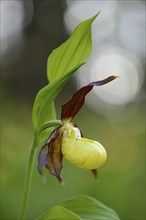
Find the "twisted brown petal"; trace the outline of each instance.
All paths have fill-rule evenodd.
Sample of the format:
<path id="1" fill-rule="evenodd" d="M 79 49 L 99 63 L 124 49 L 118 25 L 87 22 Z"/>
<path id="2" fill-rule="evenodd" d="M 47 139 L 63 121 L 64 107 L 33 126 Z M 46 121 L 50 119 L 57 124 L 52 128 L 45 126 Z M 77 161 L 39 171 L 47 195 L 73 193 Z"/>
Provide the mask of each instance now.
<path id="1" fill-rule="evenodd" d="M 59 131 L 60 127 L 56 129 L 55 129 L 50 136 L 46 142 L 46 143 L 41 149 L 39 153 L 38 160 L 38 171 L 42 174 L 43 165 L 44 166 L 49 170 L 50 174 L 55 175 L 59 182 L 63 181 L 62 180 L 61 176 L 60 178 L 60 174 L 62 167 L 62 154 L 61 149 L 62 139 L 62 135 Z M 47 146 L 48 148 L 48 154 L 47 151 Z"/>
<path id="2" fill-rule="evenodd" d="M 46 167 L 52 175 L 53 175 L 57 178 L 59 182 L 62 182 L 62 178 L 60 176 L 61 171 L 62 167 L 62 157 L 63 157 L 61 148 L 62 146 L 62 134 L 59 134 L 59 135 L 55 140 L 54 142 L 51 142 L 48 155 L 48 164 L 47 162 Z"/>
<path id="3" fill-rule="evenodd" d="M 79 111 L 83 105 L 85 100 L 85 96 L 91 91 L 94 86 L 101 86 L 107 83 L 108 83 L 118 77 L 114 76 L 111 76 L 103 80 L 99 81 L 92 82 L 86 86 L 83 87 L 75 93 L 71 99 L 63 105 L 62 106 L 61 119 L 63 122 L 66 118 L 67 119 L 71 121 L 71 120 Z"/>
<path id="4" fill-rule="evenodd" d="M 53 131 L 47 140 L 45 144 L 40 150 L 38 157 L 38 170 L 40 174 L 44 173 L 42 172 L 43 166 L 44 166 L 48 163 L 47 148 L 47 146 L 49 151 L 50 143 L 52 143 L 55 139 L 56 137 L 57 139 L 58 134 L 57 130 L 56 132 L 57 129 Z"/>

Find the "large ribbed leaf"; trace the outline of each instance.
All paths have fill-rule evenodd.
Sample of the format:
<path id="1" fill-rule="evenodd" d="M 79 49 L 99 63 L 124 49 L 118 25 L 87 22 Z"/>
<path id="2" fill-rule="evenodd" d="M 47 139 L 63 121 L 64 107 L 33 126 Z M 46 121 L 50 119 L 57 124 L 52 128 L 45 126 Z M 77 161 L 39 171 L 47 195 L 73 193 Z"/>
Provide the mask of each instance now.
<path id="1" fill-rule="evenodd" d="M 41 90 L 38 93 L 35 100 L 33 110 L 33 125 L 35 129 L 36 135 L 40 129 L 47 121 L 55 119 L 55 113 L 53 105 L 53 101 L 69 79 L 76 70 L 86 62 L 89 57 L 91 53 L 92 48 L 91 27 L 92 22 L 93 22 L 97 15 L 79 24 L 69 39 L 59 47 L 52 52 L 48 59 L 48 78 L 50 83 Z M 47 139 L 48 132 L 45 131 L 41 133 L 41 137 L 39 137 L 40 141 Z"/>
<path id="2" fill-rule="evenodd" d="M 63 206 L 64 207 L 70 211 L 78 215 L 83 220 L 120 220 L 120 219 L 116 212 L 99 201 L 91 197 L 85 195 L 81 195 L 79 196 L 78 196 L 66 201 L 62 204 Z"/>
<path id="3" fill-rule="evenodd" d="M 63 202 L 61 206 L 56 206 L 49 209 L 40 217 L 36 220 L 54 220 L 59 220 L 64 219 L 64 220 L 68 218 L 68 220 L 76 219 L 85 220 L 120 220 L 120 219 L 116 212 L 99 201 L 91 197 L 85 195 L 81 195 L 73 198 L 65 201 L 66 202 Z M 71 215 L 69 217 L 69 214 L 73 214 Z"/>
<path id="4" fill-rule="evenodd" d="M 75 214 L 73 213 L 61 206 L 55 206 L 51 208 L 48 211 L 38 218 L 35 220 L 81 220 L 81 218 Z"/>

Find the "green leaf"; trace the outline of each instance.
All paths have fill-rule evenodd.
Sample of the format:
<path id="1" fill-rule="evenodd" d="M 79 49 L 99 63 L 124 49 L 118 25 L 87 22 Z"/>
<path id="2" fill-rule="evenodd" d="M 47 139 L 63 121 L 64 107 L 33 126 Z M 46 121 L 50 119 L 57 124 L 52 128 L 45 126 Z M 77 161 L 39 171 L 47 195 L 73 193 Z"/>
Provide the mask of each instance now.
<path id="1" fill-rule="evenodd" d="M 91 29 L 91 25 L 92 23 L 98 15 L 99 13 L 98 14 L 87 20 L 79 24 L 74 31 L 71 37 L 64 43 L 61 46 L 54 50 L 52 52 L 48 59 L 47 66 L 47 70 L 48 78 L 50 82 L 57 79 L 62 76 L 66 75 L 69 72 L 75 71 L 75 67 L 80 65 L 86 62 L 89 57 L 91 53 L 92 48 Z"/>
<path id="2" fill-rule="evenodd" d="M 53 102 L 56 97 L 75 71 L 86 62 L 91 53 L 92 48 L 91 29 L 91 25 L 94 20 L 98 14 L 93 17 L 79 24 L 75 30 L 72 36 L 63 44 L 52 52 L 48 60 L 48 77 L 50 81 L 49 85 L 46 86 L 38 92 L 34 103 L 32 116 L 33 124 L 35 130 L 36 136 L 41 128 L 47 121 L 55 119 L 55 114 Z M 39 135 L 39 136 L 40 142 L 46 139 L 49 133 L 46 130 Z"/>
<path id="3" fill-rule="evenodd" d="M 57 80 L 54 81 L 50 83 L 38 92 L 38 93 L 35 100 L 33 108 L 33 124 L 36 131 L 40 129 L 42 125 L 48 121 L 51 120 L 50 113 L 51 112 L 47 110 L 51 107 L 50 106 L 54 100 L 65 84 L 69 79 L 73 73 L 74 72 L 69 72 L 68 74 L 63 77 L 61 77 Z M 49 120 L 48 119 L 49 117 Z"/>
<path id="4" fill-rule="evenodd" d="M 61 206 L 57 205 L 59 206 L 55 206 L 51 208 L 45 213 L 40 217 L 36 219 L 38 220 L 81 220 L 81 218 L 75 214 Z"/>
<path id="5" fill-rule="evenodd" d="M 99 201 L 91 197 L 84 195 L 79 195 L 81 196 L 77 196 L 62 203 L 62 205 L 55 206 L 51 208 L 40 217 L 36 219 L 38 220 L 70 220 L 74 219 L 81 220 L 120 220 L 120 219 L 116 212 Z"/>
<path id="6" fill-rule="evenodd" d="M 42 126 L 40 123 L 40 127 L 39 125 L 38 129 L 35 129 L 35 135 L 36 143 L 36 147 L 40 145 L 44 144 L 44 142 L 48 137 L 56 125 L 52 126 L 48 126 L 48 129 L 47 126 L 44 130 L 44 127 L 47 123 L 47 121 L 51 121 L 56 119 L 56 111 L 54 106 L 54 102 L 53 101 L 51 102 L 50 103 L 47 108 L 46 119 L 46 121 L 44 117 L 44 122 L 46 123 L 43 123 L 43 117 L 42 120 Z M 41 112 L 40 114 L 40 119 L 41 117 Z M 34 107 L 33 108 L 34 110 Z"/>
<path id="7" fill-rule="evenodd" d="M 62 121 L 60 120 L 51 120 L 42 125 L 41 129 L 40 127 L 40 132 L 41 132 L 47 129 L 47 128 L 59 126 L 63 125 Z"/>
<path id="8" fill-rule="evenodd" d="M 81 217 L 82 220 L 90 220 L 120 220 L 120 219 L 116 213 L 115 211 L 110 208 L 109 208 L 97 200 L 91 197 L 83 195 L 80 195 L 64 202 L 62 205 L 67 209 Z"/>

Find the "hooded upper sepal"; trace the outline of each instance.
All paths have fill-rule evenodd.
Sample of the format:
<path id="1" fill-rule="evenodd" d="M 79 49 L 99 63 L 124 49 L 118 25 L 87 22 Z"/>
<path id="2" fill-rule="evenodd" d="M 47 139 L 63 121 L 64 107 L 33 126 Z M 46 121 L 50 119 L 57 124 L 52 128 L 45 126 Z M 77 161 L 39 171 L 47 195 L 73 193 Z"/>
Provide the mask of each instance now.
<path id="1" fill-rule="evenodd" d="M 115 76 L 111 76 L 103 80 L 92 82 L 78 90 L 72 97 L 72 98 L 63 105 L 62 106 L 61 119 L 65 124 L 70 122 L 73 118 L 79 111 L 82 107 L 85 101 L 85 96 L 92 90 L 94 86 L 101 86 L 108 83 L 118 77 Z"/>

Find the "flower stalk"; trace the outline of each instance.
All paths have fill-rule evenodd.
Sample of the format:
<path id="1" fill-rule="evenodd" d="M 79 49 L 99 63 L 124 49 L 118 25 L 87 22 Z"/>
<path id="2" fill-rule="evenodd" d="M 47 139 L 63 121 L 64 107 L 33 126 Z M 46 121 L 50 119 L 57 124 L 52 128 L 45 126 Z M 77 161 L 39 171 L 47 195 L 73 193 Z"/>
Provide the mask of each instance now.
<path id="1" fill-rule="evenodd" d="M 31 186 L 32 174 L 34 162 L 35 155 L 36 149 L 36 139 L 35 137 L 30 147 L 30 150 L 28 162 L 26 172 L 25 183 L 23 197 L 22 196 L 22 201 L 19 214 L 18 219 L 19 220 L 24 220 L 25 218 L 27 207 L 29 199 L 30 190 Z"/>

